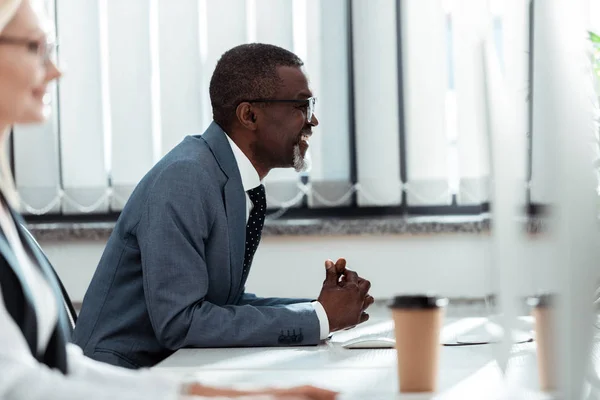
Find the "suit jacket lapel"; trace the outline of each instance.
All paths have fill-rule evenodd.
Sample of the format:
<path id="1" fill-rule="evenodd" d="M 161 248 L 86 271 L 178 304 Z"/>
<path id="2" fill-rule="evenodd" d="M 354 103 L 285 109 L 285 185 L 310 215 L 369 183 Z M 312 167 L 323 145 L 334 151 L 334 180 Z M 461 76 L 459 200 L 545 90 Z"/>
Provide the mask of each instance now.
<path id="1" fill-rule="evenodd" d="M 62 293 L 59 287 L 54 273 L 48 263 L 47 259 L 31 235 L 23 228 L 26 226 L 24 221 L 20 215 L 16 213 L 9 207 L 12 216 L 16 224 L 19 235 L 25 249 L 33 259 L 42 271 L 54 294 L 58 307 L 58 320 L 63 335 L 66 335 L 70 331 L 68 319 L 65 313 L 66 312 Z"/>
<path id="2" fill-rule="evenodd" d="M 4 261 L 3 265 L 13 271 L 23 294 L 24 303 L 22 311 L 18 309 L 16 310 L 23 313 L 23 334 L 33 355 L 37 355 L 37 324 L 36 311 L 32 292 L 13 251 L 9 244 L 3 231 L 0 230 L 0 254 Z M 19 291 L 16 287 L 11 289 Z M 5 288 L 4 295 L 7 292 Z"/>
<path id="3" fill-rule="evenodd" d="M 37 355 L 37 326 L 36 309 L 33 294 L 21 267 L 12 248 L 10 246 L 5 233 L 0 228 L 0 254 L 6 262 L 5 263 L 14 273 L 20 283 L 24 298 L 25 303 L 23 311 L 25 314 L 25 326 L 29 327 L 29 329 L 24 329 L 23 333 L 31 350 L 32 354 Z M 5 202 L 4 197 L 0 191 L 0 202 Z"/>
<path id="4" fill-rule="evenodd" d="M 4 233 L 5 232 L 0 232 L 0 253 L 5 260 L 7 261 L 7 265 L 9 265 L 19 280 L 23 289 L 25 297 L 30 304 L 34 307 L 33 297 L 28 283 L 20 267 L 15 255 L 8 242 Z"/>
<path id="5" fill-rule="evenodd" d="M 239 170 L 225 133 L 217 124 L 213 122 L 202 136 L 208 145 L 222 170 L 228 178 L 224 188 L 224 200 L 228 224 L 231 276 L 230 289 L 228 301 L 237 298 L 242 279 L 242 270 L 244 257 L 246 214 L 246 199 Z"/>

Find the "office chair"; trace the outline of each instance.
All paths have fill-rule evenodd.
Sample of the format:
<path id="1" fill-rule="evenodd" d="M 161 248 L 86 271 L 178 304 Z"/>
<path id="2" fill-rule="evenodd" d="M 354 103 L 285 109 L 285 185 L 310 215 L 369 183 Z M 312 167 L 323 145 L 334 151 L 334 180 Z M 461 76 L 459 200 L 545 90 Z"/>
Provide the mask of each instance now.
<path id="1" fill-rule="evenodd" d="M 70 333 L 72 333 L 74 329 L 77 318 L 77 314 L 75 309 L 67 292 L 54 268 L 39 244 L 31 233 L 25 225 L 21 225 L 23 229 L 27 234 L 38 249 L 44 257 L 52 272 L 55 278 L 59 285 L 62 295 L 63 305 L 69 320 Z"/>

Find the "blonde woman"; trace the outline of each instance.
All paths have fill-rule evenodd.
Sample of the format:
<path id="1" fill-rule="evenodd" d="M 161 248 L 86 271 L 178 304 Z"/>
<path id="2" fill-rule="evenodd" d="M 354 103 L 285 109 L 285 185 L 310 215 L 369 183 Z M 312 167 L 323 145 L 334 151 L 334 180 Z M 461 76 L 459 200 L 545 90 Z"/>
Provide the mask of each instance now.
<path id="1" fill-rule="evenodd" d="M 5 400 L 16 399 L 146 399 L 177 399 L 191 396 L 239 398 L 277 398 L 334 399 L 334 393 L 312 387 L 246 392 L 208 387 L 197 383 L 185 383 L 152 371 L 131 371 L 96 362 L 84 356 L 79 348 L 66 342 L 65 316 L 56 283 L 43 257 L 19 225 L 23 222 L 15 210 L 18 199 L 4 153 L 0 148 L 0 257 L 0 398 Z M 0 143 L 4 143 L 12 124 L 42 123 L 47 115 L 47 85 L 62 74 L 49 57 L 53 49 L 44 23 L 43 0 L 0 0 Z"/>

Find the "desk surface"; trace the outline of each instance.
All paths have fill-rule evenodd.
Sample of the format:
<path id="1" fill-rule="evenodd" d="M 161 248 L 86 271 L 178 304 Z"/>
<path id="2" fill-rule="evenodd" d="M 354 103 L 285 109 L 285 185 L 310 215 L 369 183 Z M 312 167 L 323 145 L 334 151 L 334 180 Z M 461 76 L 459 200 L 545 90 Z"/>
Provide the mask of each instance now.
<path id="1" fill-rule="evenodd" d="M 436 394 L 413 395 L 397 395 L 398 382 L 396 363 L 396 351 L 392 349 L 344 349 L 340 344 L 358 335 L 371 335 L 391 329 L 391 321 L 382 319 L 333 335 L 331 340 L 319 346 L 271 348 L 181 349 L 154 368 L 198 380 L 207 384 L 245 388 L 272 386 L 286 387 L 296 385 L 310 384 L 339 391 L 342 399 L 438 399 L 449 400 L 510 398 L 525 399 L 545 399 L 550 397 L 537 392 L 538 385 L 535 341 L 513 345 L 511 358 L 504 378 L 493 357 L 494 345 L 485 345 L 456 347 L 442 346 L 439 373 L 439 390 Z M 442 342 L 458 335 L 476 333 L 489 321 L 485 318 L 446 318 L 442 335 Z"/>

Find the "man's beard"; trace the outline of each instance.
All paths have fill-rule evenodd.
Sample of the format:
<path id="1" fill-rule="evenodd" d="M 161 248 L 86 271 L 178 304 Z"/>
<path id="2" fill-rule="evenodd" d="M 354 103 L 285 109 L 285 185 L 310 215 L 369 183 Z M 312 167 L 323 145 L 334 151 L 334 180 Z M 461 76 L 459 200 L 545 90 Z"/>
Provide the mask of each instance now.
<path id="1" fill-rule="evenodd" d="M 293 166 L 296 172 L 306 172 L 310 170 L 311 166 L 310 150 L 308 148 L 304 156 L 302 155 L 299 144 L 295 144 L 293 150 Z"/>

